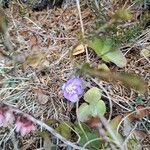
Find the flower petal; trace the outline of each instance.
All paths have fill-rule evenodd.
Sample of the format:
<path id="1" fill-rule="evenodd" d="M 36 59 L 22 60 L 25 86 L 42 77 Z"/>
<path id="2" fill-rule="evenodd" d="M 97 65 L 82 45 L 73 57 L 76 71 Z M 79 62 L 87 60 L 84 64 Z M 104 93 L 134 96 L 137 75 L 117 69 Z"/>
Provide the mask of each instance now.
<path id="1" fill-rule="evenodd" d="M 16 125 L 16 132 L 20 132 L 20 131 L 22 127 L 22 123 L 21 122 L 17 122 Z"/>
<path id="2" fill-rule="evenodd" d="M 24 135 L 28 134 L 27 128 L 26 127 L 22 127 L 24 128 L 21 128 L 20 132 L 21 136 L 26 136 Z"/>
<path id="3" fill-rule="evenodd" d="M 5 119 L 6 123 L 12 124 L 13 123 L 15 118 L 14 117 L 13 113 L 11 111 L 7 111 L 5 115 Z"/>
<path id="4" fill-rule="evenodd" d="M 84 91 L 82 87 L 79 87 L 75 89 L 76 93 L 80 96 L 82 96 Z"/>
<path id="5" fill-rule="evenodd" d="M 4 122 L 4 117 L 1 113 L 0 115 L 0 126 L 2 126 Z"/>
<path id="6" fill-rule="evenodd" d="M 73 102 L 77 102 L 79 99 L 78 95 L 76 94 L 75 94 L 71 96 L 70 101 Z"/>

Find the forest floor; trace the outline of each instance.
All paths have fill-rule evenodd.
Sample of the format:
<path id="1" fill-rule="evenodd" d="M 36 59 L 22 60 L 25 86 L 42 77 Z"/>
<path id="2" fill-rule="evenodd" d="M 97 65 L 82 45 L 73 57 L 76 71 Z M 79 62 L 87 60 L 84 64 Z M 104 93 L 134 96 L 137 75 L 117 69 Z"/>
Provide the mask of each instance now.
<path id="1" fill-rule="evenodd" d="M 105 63 L 112 72 L 122 72 L 135 74 L 140 77 L 147 86 L 140 92 L 129 86 L 127 87 L 120 81 L 111 81 L 111 75 L 108 80 L 100 77 L 85 74 L 81 76 L 85 86 L 85 92 L 92 87 L 98 87 L 102 92 L 102 99 L 106 105 L 105 119 L 111 122 L 115 117 L 114 124 L 123 140 L 124 149 L 149 149 L 150 145 L 150 136 L 149 138 L 150 122 L 149 118 L 150 110 L 150 95 L 149 91 L 150 79 L 150 28 L 145 20 L 140 25 L 139 16 L 148 12 L 147 7 L 143 8 L 143 3 L 137 3 L 126 4 L 132 9 L 133 17 L 130 21 L 123 20 L 116 24 L 118 31 L 116 32 L 118 37 L 111 35 L 115 32 L 113 26 L 107 30 L 110 34 L 102 31 L 99 35 L 122 40 L 116 47 L 121 50 L 127 61 L 126 65 L 120 68 L 115 64 L 111 62 L 104 62 L 92 49 L 87 46 L 87 39 L 92 36 L 97 37 L 97 24 L 108 24 L 109 18 L 115 9 L 125 6 L 123 2 L 118 4 L 114 2 L 116 4 L 100 2 L 107 6 L 100 10 L 102 14 L 92 11 L 99 9 L 94 5 L 82 0 L 79 6 L 75 3 L 69 4 L 64 4 L 62 8 L 53 9 L 34 12 L 26 6 L 15 3 L 5 10 L 8 19 L 10 40 L 13 46 L 14 52 L 6 52 L 12 59 L 4 55 L 5 49 L 2 43 L 0 46 L 1 55 L 0 53 L 0 90 L 1 102 L 13 108 L 19 109 L 21 111 L 28 114 L 55 129 L 53 133 L 50 133 L 39 123 L 36 131 L 23 137 L 15 132 L 15 126 L 1 127 L 0 134 L 0 144 L 2 149 L 26 150 L 33 149 L 45 150 L 52 149 L 64 149 L 71 150 L 72 148 L 77 149 L 75 145 L 90 149 L 121 149 L 117 143 L 113 141 L 108 134 L 108 127 L 109 123 L 105 124 L 107 122 L 101 120 L 104 126 L 101 125 L 103 136 L 100 131 L 100 143 L 95 143 L 84 146 L 87 142 L 84 134 L 80 134 L 73 125 L 77 119 L 76 110 L 77 105 L 71 103 L 63 97 L 62 87 L 65 82 L 77 74 L 77 70 L 84 64 L 88 62 L 92 66 L 96 68 L 101 64 Z M 91 127 L 97 120 L 91 120 L 87 123 L 89 129 L 87 134 L 90 140 L 97 138 L 97 136 L 90 137 L 91 132 L 93 135 L 97 129 Z M 108 15 L 106 22 L 102 21 L 100 17 L 103 14 Z M 126 32 L 128 32 L 126 36 L 120 36 L 123 32 L 119 33 L 122 28 Z M 65 143 L 62 137 L 57 136 L 58 133 L 67 139 Z M 130 35 L 128 31 L 129 28 L 134 29 Z M 83 103 L 83 98 L 80 98 L 79 106 Z M 142 85 L 144 83 L 140 83 L 136 86 Z"/>

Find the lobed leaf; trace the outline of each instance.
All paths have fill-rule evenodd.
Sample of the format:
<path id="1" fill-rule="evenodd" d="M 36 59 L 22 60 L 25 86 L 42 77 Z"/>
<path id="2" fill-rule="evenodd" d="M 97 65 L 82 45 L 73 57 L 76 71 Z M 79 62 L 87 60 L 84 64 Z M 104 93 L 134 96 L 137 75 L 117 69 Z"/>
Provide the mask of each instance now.
<path id="1" fill-rule="evenodd" d="M 83 122 L 87 121 L 89 116 L 90 116 L 89 105 L 86 103 L 85 103 L 81 104 L 81 106 L 79 107 L 78 114 L 78 119 L 82 122 Z"/>
<path id="2" fill-rule="evenodd" d="M 97 87 L 93 87 L 87 91 L 84 95 L 84 100 L 89 103 L 90 103 L 94 100 L 95 101 L 99 100 L 101 97 L 101 93 L 100 89 L 97 88 Z"/>
<path id="3" fill-rule="evenodd" d="M 103 116 L 106 112 L 106 106 L 104 102 L 105 101 L 99 100 L 97 100 L 91 103 L 90 104 L 90 108 L 89 109 L 91 110 L 89 110 L 92 116 L 95 117 L 99 117 Z"/>

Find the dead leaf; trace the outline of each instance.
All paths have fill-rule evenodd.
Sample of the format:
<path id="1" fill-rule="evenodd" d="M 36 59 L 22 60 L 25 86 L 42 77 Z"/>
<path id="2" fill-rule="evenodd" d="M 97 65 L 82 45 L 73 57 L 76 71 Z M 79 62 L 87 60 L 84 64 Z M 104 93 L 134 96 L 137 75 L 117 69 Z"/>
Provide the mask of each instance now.
<path id="1" fill-rule="evenodd" d="M 83 64 L 79 72 L 79 74 L 87 74 L 89 75 L 98 77 L 103 80 L 108 82 L 115 83 L 119 81 L 121 83 L 125 86 L 131 88 L 132 88 L 141 92 L 145 92 L 147 88 L 147 84 L 143 79 L 136 75 L 132 73 L 121 72 L 117 72 L 113 71 L 112 72 L 104 70 L 101 70 L 92 66 L 88 63 L 84 63 L 86 64 Z"/>
<path id="2" fill-rule="evenodd" d="M 104 63 L 100 64 L 99 63 L 98 68 L 99 70 L 108 71 L 110 72 L 110 70 L 106 64 Z"/>
<path id="3" fill-rule="evenodd" d="M 93 128 L 97 128 L 99 123 L 100 123 L 100 118 L 98 117 L 90 117 L 86 122 L 89 126 Z"/>
<path id="4" fill-rule="evenodd" d="M 142 119 L 144 117 L 149 115 L 150 113 L 150 109 L 145 107 L 146 106 L 140 105 L 139 105 L 136 107 L 137 111 L 136 117 L 140 119 Z M 146 108 L 146 109 L 145 110 L 145 108 Z"/>
<path id="5" fill-rule="evenodd" d="M 33 45 L 31 48 L 31 54 L 33 54 L 37 52 L 38 51 L 40 51 L 41 47 L 40 49 L 39 45 Z"/>
<path id="6" fill-rule="evenodd" d="M 142 119 L 144 117 L 149 115 L 150 113 L 150 108 L 146 108 L 146 107 L 142 105 L 138 105 L 136 108 L 137 111 L 134 113 L 131 112 L 126 114 L 130 116 L 128 117 L 130 121 L 136 121 Z M 128 114 L 133 113 L 130 115 Z"/>
<path id="7" fill-rule="evenodd" d="M 29 44 L 31 47 L 38 44 L 38 40 L 36 36 L 34 35 L 33 34 L 30 38 Z"/>
<path id="8" fill-rule="evenodd" d="M 122 119 L 122 117 L 123 116 L 119 115 L 117 116 L 111 120 L 111 125 L 112 129 L 118 130 L 117 129 L 117 128 Z"/>
<path id="9" fill-rule="evenodd" d="M 25 38 L 23 39 L 28 38 L 29 38 L 29 33 L 26 29 L 25 31 L 20 31 L 19 34 Z"/>
<path id="10" fill-rule="evenodd" d="M 148 135 L 146 132 L 138 130 L 134 130 L 132 133 L 133 137 L 134 135 L 138 141 L 141 141 L 147 137 Z"/>
<path id="11" fill-rule="evenodd" d="M 25 70 L 30 66 L 34 68 L 34 69 L 38 67 L 40 64 L 41 66 L 41 63 L 46 56 L 47 55 L 43 52 L 36 52 L 38 53 L 34 53 L 33 55 L 28 56 L 23 64 L 23 69 Z"/>
<path id="12" fill-rule="evenodd" d="M 80 54 L 84 52 L 85 50 L 83 44 L 81 44 L 77 46 L 73 51 L 73 56 L 79 55 Z"/>
<path id="13" fill-rule="evenodd" d="M 45 94 L 44 93 L 41 89 L 33 89 L 35 93 L 37 96 L 37 100 L 39 103 L 39 104 L 43 105 L 47 103 L 49 99 L 49 98 L 50 97 Z"/>

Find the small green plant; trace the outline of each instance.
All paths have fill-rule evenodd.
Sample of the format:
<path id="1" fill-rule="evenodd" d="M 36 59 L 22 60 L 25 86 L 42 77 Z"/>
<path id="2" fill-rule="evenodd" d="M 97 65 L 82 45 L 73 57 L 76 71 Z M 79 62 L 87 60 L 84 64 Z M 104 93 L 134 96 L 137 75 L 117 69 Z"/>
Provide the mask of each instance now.
<path id="1" fill-rule="evenodd" d="M 91 128 L 84 123 L 81 123 L 82 127 L 82 130 L 79 125 L 80 124 L 75 124 L 74 129 L 75 127 L 76 132 L 79 134 L 80 138 L 79 144 L 82 146 L 85 146 L 83 147 L 88 148 L 94 150 L 99 150 L 99 149 L 101 146 L 103 142 L 101 141 L 102 139 L 100 138 L 98 133 L 97 130 L 95 130 Z M 86 137 L 85 135 L 86 132 Z M 90 141 L 92 142 L 89 142 Z"/>
<path id="2" fill-rule="evenodd" d="M 106 112 L 106 108 L 105 104 L 103 100 L 101 100 L 101 93 L 100 89 L 96 88 L 98 87 L 93 87 L 84 94 L 84 98 L 85 102 L 81 104 L 80 108 L 79 106 L 78 115 L 78 119 L 82 122 L 88 121 L 87 120 L 91 117 L 98 117 L 103 116 Z"/>

